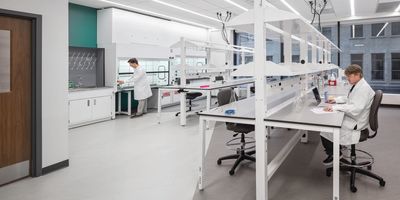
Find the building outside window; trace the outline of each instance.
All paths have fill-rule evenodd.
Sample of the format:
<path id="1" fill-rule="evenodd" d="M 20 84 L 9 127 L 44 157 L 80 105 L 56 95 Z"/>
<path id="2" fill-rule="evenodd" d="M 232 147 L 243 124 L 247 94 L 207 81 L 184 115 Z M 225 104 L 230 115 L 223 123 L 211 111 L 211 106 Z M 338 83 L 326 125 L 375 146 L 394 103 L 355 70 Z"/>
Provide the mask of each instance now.
<path id="1" fill-rule="evenodd" d="M 267 61 L 273 61 L 273 56 L 271 55 L 267 55 L 266 58 Z"/>
<path id="2" fill-rule="evenodd" d="M 298 55 L 292 55 L 292 62 L 295 63 L 300 63 L 300 56 Z"/>
<path id="3" fill-rule="evenodd" d="M 383 53 L 372 53 L 371 56 L 371 80 L 384 80 L 384 62 L 385 54 Z"/>
<path id="4" fill-rule="evenodd" d="M 330 27 L 323 27 L 322 30 L 322 34 L 330 40 L 332 40 L 332 28 Z"/>
<path id="5" fill-rule="evenodd" d="M 349 64 L 356 64 L 362 67 L 363 69 L 363 54 L 351 54 L 351 63 Z"/>
<path id="6" fill-rule="evenodd" d="M 363 32 L 363 25 L 352 25 L 350 26 L 351 30 L 351 32 L 350 30 L 351 34 L 350 37 L 353 38 L 362 38 L 364 37 Z"/>
<path id="7" fill-rule="evenodd" d="M 371 24 L 371 36 L 374 37 L 381 37 L 385 36 L 385 29 L 387 25 L 388 24 L 382 23 L 379 23 L 375 24 Z"/>
<path id="8" fill-rule="evenodd" d="M 400 35 L 400 22 L 392 22 L 391 25 L 391 35 Z"/>
<path id="9" fill-rule="evenodd" d="M 392 60 L 392 80 L 400 80 L 400 53 L 393 53 L 391 54 Z"/>

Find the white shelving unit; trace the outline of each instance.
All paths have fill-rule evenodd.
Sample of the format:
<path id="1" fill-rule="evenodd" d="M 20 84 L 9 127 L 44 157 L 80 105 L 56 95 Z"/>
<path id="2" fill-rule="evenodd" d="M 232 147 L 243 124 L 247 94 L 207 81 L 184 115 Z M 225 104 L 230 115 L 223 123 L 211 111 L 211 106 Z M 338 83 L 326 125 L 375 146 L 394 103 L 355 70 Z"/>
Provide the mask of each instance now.
<path id="1" fill-rule="evenodd" d="M 256 161 L 256 196 L 257 200 L 268 200 L 268 181 L 283 161 L 287 154 L 283 153 L 277 160 L 274 158 L 272 165 L 267 167 L 267 152 L 266 132 L 264 120 L 267 115 L 267 102 L 266 95 L 267 91 L 265 88 L 266 76 L 290 76 L 305 75 L 308 81 L 307 74 L 338 68 L 330 63 L 331 49 L 338 49 L 337 46 L 330 41 L 304 19 L 300 16 L 293 13 L 277 9 L 268 2 L 261 0 L 254 0 L 254 8 L 232 19 L 226 26 L 240 31 L 254 34 L 254 62 L 249 64 L 240 66 L 235 75 L 242 75 L 244 74 L 255 77 L 255 119 Z M 283 37 L 284 53 L 284 63 L 278 64 L 265 61 L 266 55 L 265 41 L 267 34 L 269 39 Z M 300 43 L 300 60 L 308 61 L 308 48 L 311 47 L 311 63 L 303 65 L 292 63 L 292 45 L 293 39 Z M 333 200 L 339 200 L 338 170 L 338 160 L 334 161 Z M 338 143 L 334 143 L 335 151 L 338 147 Z"/>

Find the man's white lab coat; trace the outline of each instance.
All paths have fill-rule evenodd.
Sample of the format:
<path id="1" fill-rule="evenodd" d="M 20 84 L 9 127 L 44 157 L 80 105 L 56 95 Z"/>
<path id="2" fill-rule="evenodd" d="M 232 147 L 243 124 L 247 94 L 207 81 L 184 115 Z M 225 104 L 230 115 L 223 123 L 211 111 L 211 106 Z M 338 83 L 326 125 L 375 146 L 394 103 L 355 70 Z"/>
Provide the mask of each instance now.
<path id="1" fill-rule="evenodd" d="M 332 106 L 333 110 L 339 111 L 343 111 L 345 114 L 340 133 L 340 145 L 349 145 L 358 143 L 360 138 L 360 131 L 368 127 L 369 125 L 369 117 L 370 109 L 375 93 L 363 77 L 354 87 L 348 96 L 346 104 L 337 104 Z M 331 141 L 333 141 L 333 137 L 332 133 L 321 132 L 321 136 L 322 136 Z M 356 130 L 353 129 L 357 126 Z"/>
<path id="2" fill-rule="evenodd" d="M 134 99 L 137 100 L 143 100 L 148 98 L 153 95 L 152 94 L 151 88 L 149 82 L 148 82 L 145 70 L 140 66 L 138 66 L 135 70 L 134 68 L 134 73 L 128 81 L 129 82 L 133 82 L 134 84 Z"/>

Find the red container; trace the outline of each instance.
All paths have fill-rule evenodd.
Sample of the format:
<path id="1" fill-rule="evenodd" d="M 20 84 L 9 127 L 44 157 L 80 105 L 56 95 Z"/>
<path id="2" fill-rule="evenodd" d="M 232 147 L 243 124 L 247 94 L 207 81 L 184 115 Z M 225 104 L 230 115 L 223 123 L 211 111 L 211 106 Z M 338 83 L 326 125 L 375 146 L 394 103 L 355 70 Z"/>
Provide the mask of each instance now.
<path id="1" fill-rule="evenodd" d="M 328 85 L 331 86 L 336 86 L 337 84 L 337 83 L 336 79 L 332 80 L 328 80 Z"/>

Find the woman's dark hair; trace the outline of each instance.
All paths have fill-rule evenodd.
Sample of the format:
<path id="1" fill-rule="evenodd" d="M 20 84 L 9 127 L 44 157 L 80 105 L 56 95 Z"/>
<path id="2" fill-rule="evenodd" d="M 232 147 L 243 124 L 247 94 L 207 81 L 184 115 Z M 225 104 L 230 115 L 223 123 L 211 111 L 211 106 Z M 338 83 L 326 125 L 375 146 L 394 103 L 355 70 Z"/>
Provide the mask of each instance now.
<path id="1" fill-rule="evenodd" d="M 128 60 L 128 63 L 134 64 L 138 64 L 138 60 L 136 58 L 132 58 Z"/>

